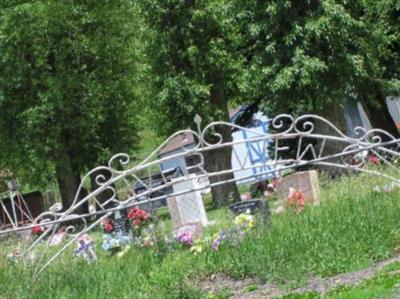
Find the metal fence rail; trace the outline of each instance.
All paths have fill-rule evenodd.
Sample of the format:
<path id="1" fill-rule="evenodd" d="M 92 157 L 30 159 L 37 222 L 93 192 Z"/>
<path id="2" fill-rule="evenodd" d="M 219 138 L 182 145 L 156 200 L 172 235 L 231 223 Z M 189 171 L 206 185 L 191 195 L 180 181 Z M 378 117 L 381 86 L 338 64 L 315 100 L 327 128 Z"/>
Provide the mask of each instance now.
<path id="1" fill-rule="evenodd" d="M 172 197 L 206 189 L 216 186 L 239 181 L 233 175 L 231 179 L 217 180 L 223 175 L 230 174 L 248 169 L 262 169 L 257 175 L 275 175 L 279 172 L 304 166 L 321 166 L 363 172 L 383 177 L 400 185 L 399 172 L 394 161 L 400 158 L 400 140 L 380 129 L 365 130 L 359 127 L 355 129 L 354 137 L 349 137 L 324 118 L 314 115 L 305 115 L 297 118 L 284 114 L 268 120 L 269 133 L 262 133 L 230 123 L 222 122 L 214 122 L 201 129 L 201 119 L 196 116 L 197 130 L 183 130 L 175 133 L 165 141 L 151 154 L 138 165 L 132 165 L 129 155 L 123 153 L 115 155 L 109 160 L 108 165 L 96 167 L 84 176 L 71 206 L 63 212 L 61 205 L 34 218 L 32 224 L 10 229 L 0 230 L 0 235 L 14 233 L 24 230 L 29 230 L 40 224 L 46 227 L 44 233 L 24 249 L 24 256 L 36 248 L 39 243 L 45 244 L 37 263 L 34 277 L 39 274 L 81 236 L 90 231 L 115 212 L 145 203 L 157 202 L 166 195 L 150 196 L 172 187 L 176 184 L 194 179 L 192 174 L 183 175 L 173 180 L 165 177 L 162 171 L 162 163 L 178 157 L 198 156 L 197 163 L 189 167 L 195 171 L 198 184 L 194 187 L 184 190 L 170 192 L 168 196 Z M 206 171 L 204 166 L 204 153 L 227 147 L 232 150 L 232 159 L 237 159 L 236 167 L 213 172 Z M 194 135 L 195 145 L 187 149 L 182 141 L 182 151 L 159 159 L 159 152 L 174 138 L 183 133 L 189 133 Z M 68 225 L 72 221 L 80 221 L 82 225 L 79 229 L 70 225 L 66 228 L 71 238 L 53 255 L 47 254 L 51 238 L 63 224 Z M 271 158 L 259 160 L 255 163 L 248 165 L 249 153 L 244 156 L 236 153 L 234 145 L 240 143 L 255 143 Z M 246 140 L 226 141 L 214 130 L 217 125 L 250 132 L 252 137 Z M 378 170 L 365 168 L 369 154 L 378 157 L 383 164 L 393 169 L 396 175 L 391 175 Z M 83 198 L 79 198 L 84 184 L 94 176 L 98 188 Z M 89 202 L 97 204 L 98 209 L 94 212 L 78 215 L 79 208 Z M 159 173 L 158 184 L 153 184 L 154 173 Z M 135 193 L 134 187 L 140 185 L 142 189 L 140 194 Z M 323 132 L 332 132 L 328 134 L 319 133 L 317 129 L 325 125 Z M 205 137 L 214 135 L 216 141 L 212 143 Z M 254 173 L 239 179 L 244 180 L 257 176 Z M 108 197 L 100 202 L 98 196 L 106 193 Z M 86 218 L 96 218 L 92 223 L 88 224 Z"/>

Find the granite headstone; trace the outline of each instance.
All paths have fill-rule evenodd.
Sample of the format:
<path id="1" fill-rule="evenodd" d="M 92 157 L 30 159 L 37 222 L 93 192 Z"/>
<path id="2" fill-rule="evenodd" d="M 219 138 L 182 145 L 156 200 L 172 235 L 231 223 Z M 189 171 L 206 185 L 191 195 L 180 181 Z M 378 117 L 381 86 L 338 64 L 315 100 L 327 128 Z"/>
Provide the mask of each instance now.
<path id="1" fill-rule="evenodd" d="M 303 193 L 306 201 L 307 202 L 315 204 L 319 203 L 320 197 L 320 191 L 318 175 L 317 171 L 312 170 L 310 171 L 296 172 L 284 177 L 277 182 L 275 196 L 280 200 L 286 200 L 289 195 L 290 188 L 293 188 Z"/>

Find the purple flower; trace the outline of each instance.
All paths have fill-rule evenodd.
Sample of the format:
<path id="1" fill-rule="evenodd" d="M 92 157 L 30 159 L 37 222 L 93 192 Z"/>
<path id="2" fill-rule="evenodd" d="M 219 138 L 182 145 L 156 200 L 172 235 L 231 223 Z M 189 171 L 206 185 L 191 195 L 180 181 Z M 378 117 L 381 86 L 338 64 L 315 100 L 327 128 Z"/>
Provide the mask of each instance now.
<path id="1" fill-rule="evenodd" d="M 211 250 L 213 251 L 217 251 L 219 248 L 220 242 L 221 244 L 221 240 L 222 239 L 218 238 L 214 240 L 213 241 L 211 245 Z"/>
<path id="2" fill-rule="evenodd" d="M 88 243 L 87 243 L 83 240 L 78 240 L 78 246 L 75 251 L 76 254 L 79 254 L 88 249 L 89 245 Z"/>
<path id="3" fill-rule="evenodd" d="M 183 232 L 176 236 L 176 240 L 181 243 L 185 245 L 191 246 L 193 243 L 193 237 L 191 233 L 189 232 Z"/>

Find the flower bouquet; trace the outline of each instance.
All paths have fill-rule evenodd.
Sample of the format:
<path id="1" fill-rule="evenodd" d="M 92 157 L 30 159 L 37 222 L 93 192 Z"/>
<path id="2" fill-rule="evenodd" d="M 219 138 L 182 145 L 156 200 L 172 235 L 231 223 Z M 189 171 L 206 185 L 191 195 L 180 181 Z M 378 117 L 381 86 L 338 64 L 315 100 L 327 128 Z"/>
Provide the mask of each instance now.
<path id="1" fill-rule="evenodd" d="M 128 216 L 132 223 L 132 230 L 135 237 L 141 236 L 140 235 L 142 230 L 146 225 L 150 223 L 150 219 L 148 214 L 146 211 L 135 207 L 129 211 Z"/>
<path id="2" fill-rule="evenodd" d="M 97 257 L 95 252 L 93 248 L 94 242 L 92 238 L 87 234 L 83 234 L 82 236 L 77 239 L 77 247 L 75 251 L 76 254 L 79 258 L 79 256 L 83 257 L 86 262 L 91 263 L 97 260 Z"/>
<path id="3" fill-rule="evenodd" d="M 296 212 L 300 212 L 303 211 L 305 203 L 305 198 L 303 193 L 293 188 L 290 188 L 289 191 L 289 196 L 287 202 L 287 203 L 289 206 L 294 208 Z"/>
<path id="4" fill-rule="evenodd" d="M 132 240 L 132 237 L 129 235 L 123 234 L 119 232 L 117 233 L 105 234 L 103 235 L 103 239 L 102 248 L 104 251 L 111 252 L 112 255 L 115 254 L 124 249 L 125 246 L 129 244 Z"/>
<path id="5" fill-rule="evenodd" d="M 37 226 L 32 227 L 31 232 L 32 235 L 39 236 L 44 232 L 44 227 L 40 225 L 35 225 Z"/>

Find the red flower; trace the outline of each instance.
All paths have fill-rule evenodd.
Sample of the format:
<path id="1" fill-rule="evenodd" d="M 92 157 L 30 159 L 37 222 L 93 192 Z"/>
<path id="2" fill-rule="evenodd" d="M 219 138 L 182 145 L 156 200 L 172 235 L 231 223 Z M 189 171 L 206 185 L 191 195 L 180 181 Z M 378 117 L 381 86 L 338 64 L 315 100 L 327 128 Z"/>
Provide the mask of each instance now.
<path id="1" fill-rule="evenodd" d="M 139 210 L 137 213 L 138 218 L 145 219 L 147 219 L 148 216 L 146 211 L 144 210 Z"/>
<path id="2" fill-rule="evenodd" d="M 110 219 L 105 219 L 102 221 L 102 225 L 105 232 L 112 232 L 114 229 L 112 222 Z"/>
<path id="3" fill-rule="evenodd" d="M 145 210 L 141 210 L 137 208 L 132 208 L 128 214 L 128 218 L 132 221 L 135 226 L 139 226 L 145 222 L 148 218 L 148 214 Z"/>
<path id="4" fill-rule="evenodd" d="M 33 227 L 31 231 L 32 234 L 37 235 L 41 235 L 44 231 L 43 227 L 38 225 L 34 227 Z"/>
<path id="5" fill-rule="evenodd" d="M 288 200 L 288 204 L 291 206 L 292 206 L 296 205 L 297 209 L 299 212 L 303 210 L 305 203 L 305 198 L 303 193 L 302 192 L 295 189 L 291 188 Z"/>
<path id="6" fill-rule="evenodd" d="M 138 208 L 133 208 L 133 210 L 132 208 L 128 214 L 128 218 L 132 220 L 133 219 L 134 219 L 137 214 L 139 210 Z"/>

